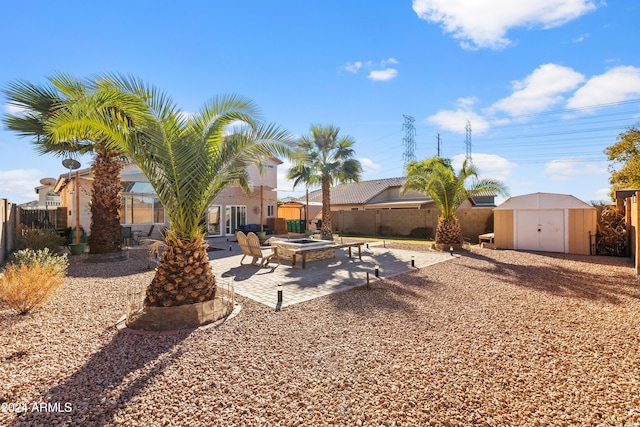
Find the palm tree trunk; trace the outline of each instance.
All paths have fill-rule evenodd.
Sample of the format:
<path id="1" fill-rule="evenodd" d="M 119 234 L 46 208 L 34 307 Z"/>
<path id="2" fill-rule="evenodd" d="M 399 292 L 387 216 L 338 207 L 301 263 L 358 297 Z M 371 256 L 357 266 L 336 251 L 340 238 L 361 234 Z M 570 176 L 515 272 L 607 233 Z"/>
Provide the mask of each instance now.
<path id="1" fill-rule="evenodd" d="M 333 240 L 332 225 L 331 213 L 330 188 L 330 178 L 327 174 L 322 177 L 322 218 L 321 235 L 321 239 L 326 240 Z"/>
<path id="2" fill-rule="evenodd" d="M 121 206 L 122 187 L 120 181 L 120 171 L 122 167 L 116 156 L 111 153 L 99 151 L 96 156 L 93 167 L 94 178 L 91 201 L 91 231 L 88 241 L 91 253 L 98 254 L 117 252 L 121 250 L 121 227 L 119 213 Z"/>
<path id="3" fill-rule="evenodd" d="M 207 301 L 213 299 L 215 295 L 216 280 L 211 270 L 206 249 L 208 246 L 203 238 L 194 242 L 177 240 L 165 242 L 165 251 L 159 263 L 155 276 L 147 289 L 145 303 L 149 306 L 167 307 L 183 305 Z"/>
<path id="4" fill-rule="evenodd" d="M 458 219 L 454 216 L 447 218 L 440 218 L 436 229 L 435 244 L 462 244 L 463 241 L 461 228 Z"/>

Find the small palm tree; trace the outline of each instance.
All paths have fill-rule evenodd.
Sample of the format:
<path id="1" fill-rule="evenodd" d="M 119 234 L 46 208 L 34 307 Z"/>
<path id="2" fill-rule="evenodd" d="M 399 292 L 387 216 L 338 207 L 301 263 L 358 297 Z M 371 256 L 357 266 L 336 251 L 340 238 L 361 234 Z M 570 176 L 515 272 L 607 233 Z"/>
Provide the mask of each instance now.
<path id="1" fill-rule="evenodd" d="M 432 157 L 421 162 L 413 161 L 407 165 L 407 178 L 402 190 L 402 195 L 411 190 L 421 192 L 432 199 L 441 212 L 438 221 L 435 239 L 435 244 L 459 244 L 463 243 L 461 227 L 455 214 L 460 206 L 470 197 L 482 192 L 493 192 L 499 195 L 508 196 L 508 191 L 505 185 L 500 181 L 491 179 L 478 179 L 478 172 L 475 166 L 464 162 L 460 171 L 456 174 L 449 159 L 438 157 Z M 472 182 L 466 182 L 472 177 Z"/>
<path id="2" fill-rule="evenodd" d="M 84 131 L 98 135 L 113 147 L 126 153 L 147 177 L 168 217 L 170 226 L 165 236 L 165 250 L 152 281 L 148 288 L 145 303 L 151 306 L 175 306 L 206 301 L 214 298 L 216 282 L 209 263 L 202 220 L 209 205 L 220 191 L 228 185 L 237 184 L 246 192 L 250 191 L 247 167 L 269 156 L 290 155 L 291 138 L 288 133 L 274 125 L 261 122 L 254 102 L 236 95 L 220 96 L 207 103 L 198 113 L 188 116 L 177 108 L 169 97 L 135 79 L 116 76 L 106 76 L 100 83 L 100 98 L 114 107 L 106 114 L 81 114 L 74 118 L 71 114 L 58 124 L 59 137 Z"/>
<path id="3" fill-rule="evenodd" d="M 49 129 L 52 122 L 61 114 L 81 104 L 85 104 L 85 108 L 99 109 L 101 105 L 86 105 L 87 100 L 95 89 L 94 83 L 88 80 L 83 81 L 66 74 L 56 74 L 49 79 L 50 84 L 43 86 L 21 81 L 10 83 L 4 91 L 10 105 L 18 108 L 19 112 L 5 115 L 3 120 L 8 129 L 15 131 L 21 136 L 32 137 L 37 151 L 42 154 L 52 154 L 62 157 L 72 157 L 77 154 L 93 153 L 95 156 L 93 166 L 94 179 L 91 197 L 91 231 L 88 241 L 91 253 L 109 253 L 121 250 L 121 239 L 119 211 L 121 204 L 121 187 L 119 174 L 122 167 L 119 157 L 121 152 L 107 147 L 103 141 L 89 134 L 74 134 L 63 140 L 52 138 Z"/>
<path id="4" fill-rule="evenodd" d="M 294 180 L 294 187 L 302 182 L 309 186 L 320 184 L 322 193 L 322 215 L 321 238 L 327 240 L 332 240 L 331 204 L 330 197 L 330 187 L 336 183 L 359 182 L 362 170 L 360 162 L 352 157 L 356 154 L 352 148 L 356 140 L 349 136 L 343 136 L 338 139 L 339 128 L 331 126 L 312 125 L 309 136 L 302 137 L 298 142 L 298 148 L 293 158 L 293 165 L 288 172 L 287 178 Z"/>

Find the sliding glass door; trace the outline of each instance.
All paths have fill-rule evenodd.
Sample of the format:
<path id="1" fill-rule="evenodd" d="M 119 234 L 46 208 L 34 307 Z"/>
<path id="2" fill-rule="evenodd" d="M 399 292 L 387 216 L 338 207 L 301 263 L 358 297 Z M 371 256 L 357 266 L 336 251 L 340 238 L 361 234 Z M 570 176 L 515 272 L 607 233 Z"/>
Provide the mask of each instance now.
<path id="1" fill-rule="evenodd" d="M 238 227 L 242 225 L 246 224 L 247 206 L 226 206 L 225 218 L 226 234 L 229 235 L 234 234 Z"/>

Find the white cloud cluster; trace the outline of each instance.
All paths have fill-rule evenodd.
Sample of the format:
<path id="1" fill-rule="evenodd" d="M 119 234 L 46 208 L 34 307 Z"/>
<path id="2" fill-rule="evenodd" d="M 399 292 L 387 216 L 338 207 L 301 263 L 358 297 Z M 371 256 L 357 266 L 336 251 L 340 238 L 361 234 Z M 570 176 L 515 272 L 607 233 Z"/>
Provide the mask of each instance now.
<path id="1" fill-rule="evenodd" d="M 453 33 L 453 37 L 459 40 L 462 47 L 468 49 L 488 48 L 493 49 L 502 49 L 512 44 L 511 40 L 505 36 L 510 29 L 521 27 L 547 29 L 560 26 L 596 9 L 595 5 L 593 0 L 438 0 L 413 0 L 413 9 L 418 17 L 432 23 L 441 25 L 445 33 Z"/>
<path id="2" fill-rule="evenodd" d="M 563 108 L 579 110 L 573 114 L 579 113 L 588 114 L 599 108 L 640 97 L 640 68 L 631 66 L 620 66 L 611 69 L 602 74 L 589 78 L 569 67 L 549 63 L 542 65 L 522 80 L 512 82 L 512 94 L 497 101 L 479 113 L 473 110 L 477 99 L 471 97 L 457 100 L 457 108 L 453 110 L 441 110 L 426 118 L 426 122 L 435 125 L 444 130 L 464 134 L 464 127 L 467 120 L 471 122 L 474 134 L 486 132 L 492 124 L 504 123 L 514 119 L 526 120 L 526 116 L 548 111 L 553 108 Z M 499 113 L 506 114 L 509 118 L 499 117 Z"/>
<path id="3" fill-rule="evenodd" d="M 381 165 L 376 163 L 372 160 L 367 158 L 360 158 L 358 159 L 361 164 L 363 168 L 363 173 L 368 174 L 366 173 L 370 173 L 377 172 L 381 167 Z"/>
<path id="4" fill-rule="evenodd" d="M 467 121 L 471 122 L 473 131 L 479 134 L 486 132 L 490 126 L 488 121 L 472 110 L 473 106 L 475 102 L 475 98 L 460 98 L 457 102 L 457 110 L 443 110 L 427 118 L 427 122 L 435 125 L 442 129 L 461 134 L 465 134 L 465 126 Z"/>
<path id="5" fill-rule="evenodd" d="M 581 175 L 591 175 L 603 173 L 606 173 L 606 167 L 593 163 L 589 163 L 580 158 L 562 158 L 564 159 L 553 160 L 546 163 L 544 173 L 546 179 L 554 181 L 570 181 Z"/>
<path id="6" fill-rule="evenodd" d="M 22 203 L 33 200 L 36 200 L 38 196 L 35 192 L 35 188 L 40 185 L 39 181 L 42 177 L 42 172 L 36 169 L 16 169 L 12 170 L 0 171 L 0 190 L 1 188 L 0 198 L 5 198 L 14 203 Z"/>
<path id="7" fill-rule="evenodd" d="M 479 178 L 484 179 L 494 179 L 504 181 L 510 177 L 513 170 L 518 165 L 498 155 L 481 153 L 472 153 L 472 163 L 478 170 Z M 463 153 L 452 157 L 452 164 L 457 171 L 462 165 L 466 157 Z"/>
<path id="8" fill-rule="evenodd" d="M 389 67 L 389 65 L 396 65 L 399 63 L 395 58 L 391 57 L 389 58 L 378 62 L 368 61 L 363 63 L 362 61 L 348 62 L 343 68 L 347 71 L 355 74 L 364 68 L 369 70 L 368 79 L 375 81 L 386 81 L 395 78 L 398 74 L 398 70 L 393 67 Z"/>
<path id="9" fill-rule="evenodd" d="M 585 76 L 568 67 L 549 63 L 539 67 L 523 80 L 512 82 L 513 93 L 509 97 L 504 98 L 493 104 L 490 110 L 505 112 L 511 116 L 542 112 L 564 101 L 562 94 L 574 90 L 585 80 Z"/>
<path id="10" fill-rule="evenodd" d="M 616 103 L 640 97 L 640 68 L 629 66 L 620 66 L 609 70 L 603 74 L 592 77 L 589 81 L 576 91 L 572 97 L 567 101 L 567 108 L 572 109 L 585 109 L 589 110 L 592 106 L 605 104 Z"/>

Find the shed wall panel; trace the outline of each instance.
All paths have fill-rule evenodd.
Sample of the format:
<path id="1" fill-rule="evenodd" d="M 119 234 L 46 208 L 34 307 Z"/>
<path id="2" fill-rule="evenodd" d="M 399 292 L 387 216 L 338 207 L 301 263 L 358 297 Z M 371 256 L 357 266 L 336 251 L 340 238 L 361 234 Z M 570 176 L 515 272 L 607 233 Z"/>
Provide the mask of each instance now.
<path id="1" fill-rule="evenodd" d="M 494 210 L 494 229 L 495 237 L 494 241 L 497 249 L 514 249 L 514 211 L 510 210 L 506 210 L 502 211 L 498 210 Z"/>
<path id="2" fill-rule="evenodd" d="M 569 245 L 569 253 L 575 254 L 590 255 L 590 232 L 592 236 L 596 231 L 597 213 L 595 209 L 591 210 L 585 209 L 569 209 L 568 212 L 569 237 L 568 235 Z"/>

